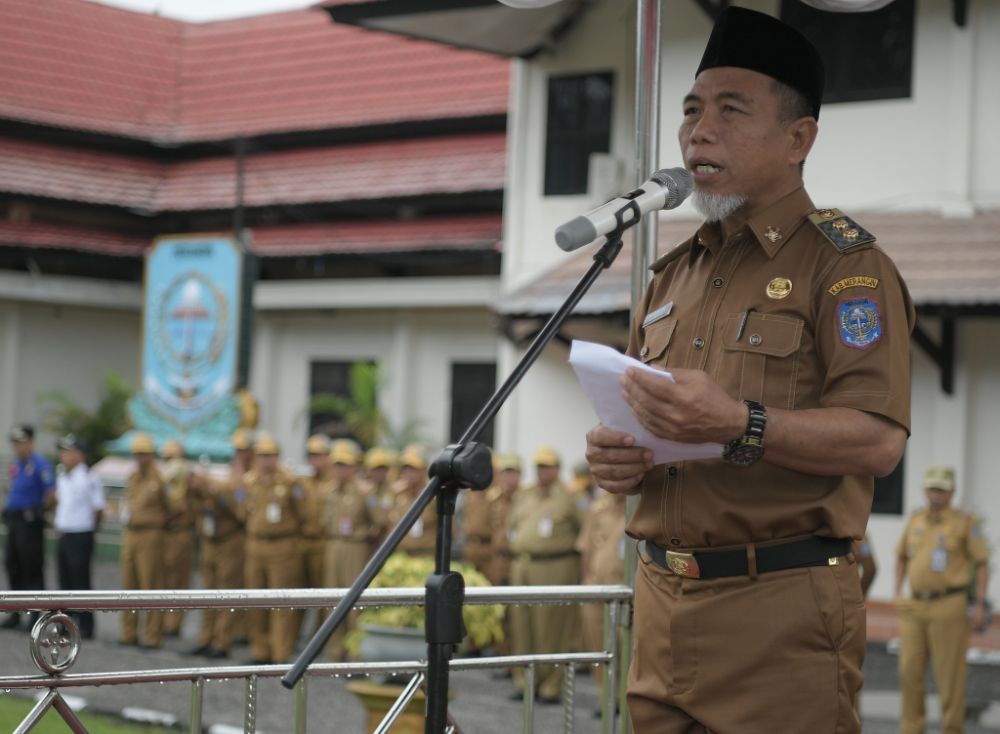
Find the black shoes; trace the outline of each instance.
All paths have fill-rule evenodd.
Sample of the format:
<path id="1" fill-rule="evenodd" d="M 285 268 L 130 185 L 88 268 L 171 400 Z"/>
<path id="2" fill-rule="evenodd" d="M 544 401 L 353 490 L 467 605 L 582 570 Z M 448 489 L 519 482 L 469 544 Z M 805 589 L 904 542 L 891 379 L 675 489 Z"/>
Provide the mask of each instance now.
<path id="1" fill-rule="evenodd" d="M 209 659 L 225 659 L 229 657 L 229 653 L 225 650 L 218 649 L 209 647 L 204 653 L 204 656 Z"/>
<path id="2" fill-rule="evenodd" d="M 536 702 L 543 705 L 553 705 L 560 704 L 561 700 L 559 696 L 551 697 L 538 695 L 536 698 Z"/>
<path id="3" fill-rule="evenodd" d="M 205 645 L 200 645 L 188 651 L 187 654 L 192 656 L 207 655 L 212 649 L 209 644 L 203 644 Z"/>

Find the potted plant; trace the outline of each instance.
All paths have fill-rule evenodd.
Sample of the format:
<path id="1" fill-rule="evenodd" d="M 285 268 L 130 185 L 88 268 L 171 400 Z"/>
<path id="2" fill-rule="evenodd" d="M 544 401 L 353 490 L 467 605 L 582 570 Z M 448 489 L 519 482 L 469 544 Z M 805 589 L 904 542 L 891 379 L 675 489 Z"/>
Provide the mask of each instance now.
<path id="1" fill-rule="evenodd" d="M 345 645 L 351 655 L 365 661 L 374 662 L 425 659 L 426 645 L 424 634 L 424 608 L 416 606 L 365 607 L 358 615 L 357 628 L 346 634 Z M 435 570 L 432 558 L 411 556 L 400 551 L 391 556 L 371 584 L 371 588 L 404 588 L 423 587 L 427 577 Z M 503 605 L 464 605 L 463 618 L 468 638 L 478 649 L 503 640 Z M 357 681 L 347 686 L 359 698 L 368 711 L 369 727 L 377 725 L 402 690 L 401 685 Z M 424 731 L 424 696 L 418 693 L 393 731 Z M 489 586 L 489 580 L 469 564 L 452 563 L 452 569 L 462 574 L 467 586 Z"/>

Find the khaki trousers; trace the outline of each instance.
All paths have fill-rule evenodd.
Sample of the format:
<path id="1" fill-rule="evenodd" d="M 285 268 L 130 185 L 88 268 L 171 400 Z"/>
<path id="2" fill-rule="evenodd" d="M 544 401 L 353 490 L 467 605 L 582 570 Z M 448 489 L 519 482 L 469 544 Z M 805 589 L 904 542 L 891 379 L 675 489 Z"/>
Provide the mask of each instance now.
<path id="1" fill-rule="evenodd" d="M 937 599 L 925 601 L 907 600 L 897 604 L 901 627 L 901 646 L 899 662 L 900 681 L 902 698 L 901 734 L 922 734 L 925 730 L 925 678 L 929 656 L 933 668 L 934 679 L 941 698 L 943 734 L 960 734 L 964 731 L 966 678 L 967 672 L 966 655 L 970 633 L 970 625 L 966 608 L 966 595 L 957 593 Z"/>
<path id="2" fill-rule="evenodd" d="M 507 608 L 511 623 L 513 654 L 569 652 L 579 639 L 578 606 L 520 605 Z M 580 583 L 580 557 L 574 554 L 568 557 L 544 560 L 533 560 L 523 557 L 515 559 L 511 569 L 511 585 L 559 585 Z M 535 674 L 535 691 L 539 696 L 547 698 L 558 698 L 561 694 L 564 676 L 563 666 L 538 665 Z M 514 668 L 513 675 L 515 684 L 519 690 L 524 691 L 524 679 L 523 668 Z"/>
<path id="3" fill-rule="evenodd" d="M 192 528 L 165 531 L 164 583 L 163 588 L 173 590 L 187 590 L 191 588 L 192 565 L 194 550 L 194 537 Z M 163 611 L 163 631 L 168 634 L 178 634 L 184 618 L 184 610 Z"/>
<path id="4" fill-rule="evenodd" d="M 294 536 L 276 539 L 249 539 L 247 543 L 245 579 L 248 588 L 286 589 L 301 588 L 304 577 L 304 566 L 298 538 Z M 280 663 L 287 660 L 295 648 L 302 613 L 300 609 L 283 610 L 251 609 L 247 614 L 250 642 L 254 659 Z"/>
<path id="5" fill-rule="evenodd" d="M 842 557 L 838 565 L 793 569 L 762 574 L 755 580 L 745 577 L 704 580 L 679 578 L 640 556 L 636 578 L 633 657 L 628 678 L 628 703 L 635 733 L 644 734 L 737 734 L 780 732 L 818 734 L 856 734 L 862 728 L 854 706 L 862 681 L 865 635 L 865 611 L 855 563 Z"/>
<path id="6" fill-rule="evenodd" d="M 329 588 L 347 588 L 351 586 L 370 558 L 372 551 L 370 543 L 334 538 L 327 543 L 324 585 Z M 329 658 L 334 661 L 344 661 L 348 655 L 343 641 L 348 631 L 356 628 L 357 611 L 351 611 L 344 622 L 339 626 L 328 642 L 327 651 Z"/>
<path id="7" fill-rule="evenodd" d="M 202 586 L 206 589 L 236 589 L 243 588 L 244 568 L 244 537 L 242 532 L 236 532 L 220 540 L 202 537 L 201 561 Z M 201 625 L 198 646 L 209 646 L 217 650 L 226 651 L 230 649 L 234 636 L 236 618 L 242 620 L 245 615 L 243 611 L 232 612 L 221 609 L 204 609 L 202 613 Z"/>
<path id="8" fill-rule="evenodd" d="M 121 558 L 122 588 L 126 590 L 136 590 L 161 589 L 163 584 L 164 531 L 160 529 L 127 529 L 123 530 Z M 158 647 L 162 641 L 162 611 L 152 610 L 145 613 L 142 643 L 148 646 Z M 138 642 L 138 630 L 139 612 L 123 612 L 121 642 L 132 644 Z"/>

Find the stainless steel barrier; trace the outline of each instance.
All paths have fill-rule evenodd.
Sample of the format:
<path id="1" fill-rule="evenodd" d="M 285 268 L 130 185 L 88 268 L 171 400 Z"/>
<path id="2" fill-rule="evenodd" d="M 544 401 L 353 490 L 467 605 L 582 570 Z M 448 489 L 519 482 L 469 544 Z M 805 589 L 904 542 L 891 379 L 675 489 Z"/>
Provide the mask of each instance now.
<path id="1" fill-rule="evenodd" d="M 277 590 L 246 590 L 31 592 L 0 592 L 0 612 L 42 612 L 29 637 L 33 661 L 44 675 L 0 677 L 0 689 L 35 689 L 48 691 L 13 732 L 27 734 L 49 709 L 54 707 L 75 734 L 88 733 L 62 697 L 61 688 L 189 681 L 191 685 L 189 732 L 202 732 L 204 682 L 208 680 L 245 679 L 244 732 L 256 733 L 257 681 L 262 677 L 282 677 L 291 666 L 285 665 L 198 667 L 74 674 L 67 672 L 82 650 L 78 628 L 65 611 L 122 611 L 156 609 L 216 609 L 333 607 L 347 590 L 343 589 Z M 450 666 L 453 671 L 517 667 L 525 668 L 525 690 L 534 690 L 535 666 L 545 664 L 566 665 L 563 695 L 564 733 L 574 732 L 575 665 L 603 665 L 604 682 L 601 700 L 601 734 L 625 730 L 624 705 L 616 723 L 616 702 L 623 698 L 623 687 L 619 678 L 620 642 L 631 621 L 632 590 L 626 586 L 573 586 L 471 587 L 466 589 L 466 604 L 605 604 L 604 650 L 595 652 L 498 656 L 451 660 Z M 385 663 L 320 663 L 312 666 L 296 688 L 294 733 L 306 733 L 307 681 L 311 678 L 412 673 L 413 678 L 375 731 L 386 734 L 423 683 L 426 661 L 404 661 Z M 423 605 L 423 588 L 367 589 L 355 607 Z M 523 732 L 534 732 L 534 698 L 524 696 Z M 451 721 L 447 732 L 461 734 L 457 722 Z"/>

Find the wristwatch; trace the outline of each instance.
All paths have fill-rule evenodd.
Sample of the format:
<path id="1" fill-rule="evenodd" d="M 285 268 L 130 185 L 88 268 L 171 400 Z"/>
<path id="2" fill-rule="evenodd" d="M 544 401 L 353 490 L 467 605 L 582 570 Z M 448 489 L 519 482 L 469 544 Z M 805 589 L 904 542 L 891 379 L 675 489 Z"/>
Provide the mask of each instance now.
<path id="1" fill-rule="evenodd" d="M 748 422 L 744 435 L 729 442 L 723 452 L 723 459 L 736 466 L 749 466 L 757 462 L 762 456 L 764 452 L 764 432 L 767 420 L 767 415 L 765 407 L 759 403 L 749 400 L 743 400 L 749 410 Z"/>

